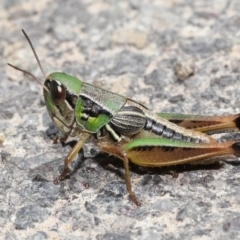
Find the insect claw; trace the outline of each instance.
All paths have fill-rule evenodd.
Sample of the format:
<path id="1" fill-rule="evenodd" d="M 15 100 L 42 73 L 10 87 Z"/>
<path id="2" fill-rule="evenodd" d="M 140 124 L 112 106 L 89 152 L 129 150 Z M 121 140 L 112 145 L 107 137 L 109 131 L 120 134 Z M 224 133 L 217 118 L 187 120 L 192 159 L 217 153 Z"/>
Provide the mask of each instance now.
<path id="1" fill-rule="evenodd" d="M 53 180 L 53 182 L 55 185 L 59 184 L 60 180 L 58 176 L 57 178 Z"/>
<path id="2" fill-rule="evenodd" d="M 172 177 L 173 178 L 178 178 L 179 175 L 180 174 L 175 171 L 170 170 L 169 173 Z"/>
<path id="3" fill-rule="evenodd" d="M 59 136 L 57 136 L 53 138 L 53 144 L 57 144 L 59 141 Z"/>
<path id="4" fill-rule="evenodd" d="M 66 179 L 68 173 L 72 171 L 71 170 L 70 168 L 65 168 L 59 176 L 55 179 L 54 179 L 53 183 L 55 184 L 59 184 L 61 180 L 62 182 L 65 178 Z"/>
<path id="5" fill-rule="evenodd" d="M 137 199 L 136 195 L 131 191 L 128 191 L 129 194 L 131 199 L 132 199 L 132 200 L 136 205 L 137 206 L 141 206 L 141 202 Z"/>
<path id="6" fill-rule="evenodd" d="M 69 135 L 67 135 L 62 137 L 58 136 L 57 136 L 53 138 L 53 143 L 55 144 L 61 142 L 59 143 L 63 143 L 67 140 L 68 136 Z"/>

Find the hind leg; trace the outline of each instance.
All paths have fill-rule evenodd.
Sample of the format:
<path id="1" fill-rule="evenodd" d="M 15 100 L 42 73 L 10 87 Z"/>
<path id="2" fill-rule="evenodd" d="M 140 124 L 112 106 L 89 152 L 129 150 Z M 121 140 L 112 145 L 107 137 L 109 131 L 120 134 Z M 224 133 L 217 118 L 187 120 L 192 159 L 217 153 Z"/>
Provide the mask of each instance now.
<path id="1" fill-rule="evenodd" d="M 129 168 L 129 160 L 126 155 L 126 153 L 121 145 L 111 143 L 107 141 L 105 142 L 101 141 L 101 142 L 97 144 L 100 149 L 104 152 L 108 153 L 117 157 L 123 160 L 125 173 L 124 175 L 125 177 L 126 188 L 128 192 L 130 197 L 134 203 L 138 206 L 142 205 L 141 204 L 139 200 L 137 198 L 135 194 L 132 190 L 131 184 L 131 180 Z"/>

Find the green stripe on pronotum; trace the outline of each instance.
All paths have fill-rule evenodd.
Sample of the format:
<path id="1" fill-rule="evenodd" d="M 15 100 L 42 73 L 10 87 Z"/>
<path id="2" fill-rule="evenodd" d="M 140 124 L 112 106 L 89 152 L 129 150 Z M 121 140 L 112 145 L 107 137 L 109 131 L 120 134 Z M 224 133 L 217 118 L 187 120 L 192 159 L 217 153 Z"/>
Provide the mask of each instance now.
<path id="1" fill-rule="evenodd" d="M 68 165 L 74 158 L 82 147 L 86 140 L 90 138 L 102 151 L 115 156 L 123 160 L 125 171 L 125 178 L 127 190 L 134 203 L 139 206 L 140 202 L 132 190 L 131 186 L 129 168 L 129 160 L 140 166 L 144 166 L 157 167 L 187 163 L 205 160 L 214 157 L 229 155 L 240 156 L 240 142 L 235 141 L 217 142 L 208 134 L 212 133 L 230 131 L 234 130 L 239 131 L 240 127 L 240 114 L 225 116 L 202 116 L 166 113 L 161 113 L 155 114 L 148 111 L 146 107 L 135 101 L 125 97 L 83 82 L 77 78 L 63 73 L 53 73 L 47 76 L 46 75 L 34 48 L 27 34 L 22 30 L 31 47 L 45 80 L 44 84 L 36 77 L 29 72 L 9 64 L 12 67 L 29 75 L 42 85 L 43 91 L 45 101 L 49 115 L 56 126 L 65 136 L 55 140 L 65 141 L 70 137 L 79 137 L 78 141 L 65 158 L 64 163 L 64 169 L 58 178 L 54 180 L 54 184 L 65 179 L 70 170 Z"/>

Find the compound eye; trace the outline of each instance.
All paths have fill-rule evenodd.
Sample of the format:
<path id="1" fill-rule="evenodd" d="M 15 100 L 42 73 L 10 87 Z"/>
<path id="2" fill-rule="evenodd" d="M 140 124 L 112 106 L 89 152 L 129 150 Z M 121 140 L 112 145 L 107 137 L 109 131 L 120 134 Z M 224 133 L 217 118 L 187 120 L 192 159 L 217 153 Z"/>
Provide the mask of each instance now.
<path id="1" fill-rule="evenodd" d="M 50 83 L 50 90 L 51 98 L 53 102 L 55 105 L 59 105 L 65 100 L 66 96 L 66 90 L 64 86 L 62 84 L 55 80 L 52 80 Z"/>

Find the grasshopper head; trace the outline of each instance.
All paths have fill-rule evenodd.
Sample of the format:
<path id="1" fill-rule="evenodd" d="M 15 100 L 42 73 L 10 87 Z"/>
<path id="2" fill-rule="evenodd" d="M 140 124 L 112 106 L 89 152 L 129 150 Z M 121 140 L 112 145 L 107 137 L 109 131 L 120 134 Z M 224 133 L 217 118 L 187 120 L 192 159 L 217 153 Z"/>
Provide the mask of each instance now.
<path id="1" fill-rule="evenodd" d="M 65 133 L 69 133 L 72 129 L 75 122 L 75 115 L 74 110 L 82 84 L 80 80 L 74 77 L 68 75 L 64 73 L 51 73 L 46 79 L 44 83 L 44 87 L 43 91 L 44 97 L 48 112 L 54 123 L 61 132 Z"/>

